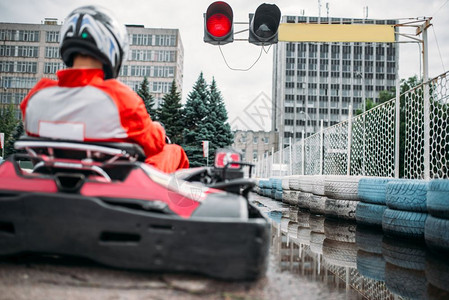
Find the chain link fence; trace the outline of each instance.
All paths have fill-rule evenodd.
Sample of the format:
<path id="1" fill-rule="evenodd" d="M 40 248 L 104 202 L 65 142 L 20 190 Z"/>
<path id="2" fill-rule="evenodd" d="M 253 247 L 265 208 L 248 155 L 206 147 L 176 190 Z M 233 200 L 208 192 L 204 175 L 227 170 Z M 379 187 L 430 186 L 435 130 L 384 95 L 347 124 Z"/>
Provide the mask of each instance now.
<path id="1" fill-rule="evenodd" d="M 257 174 L 261 177 L 288 175 L 352 175 L 413 178 L 413 179 L 449 178 L 449 136 L 447 127 L 449 122 L 449 94 L 448 71 L 402 94 L 399 101 L 392 99 L 369 110 L 364 113 L 322 130 L 300 141 L 291 144 L 286 148 L 260 160 L 256 164 Z"/>

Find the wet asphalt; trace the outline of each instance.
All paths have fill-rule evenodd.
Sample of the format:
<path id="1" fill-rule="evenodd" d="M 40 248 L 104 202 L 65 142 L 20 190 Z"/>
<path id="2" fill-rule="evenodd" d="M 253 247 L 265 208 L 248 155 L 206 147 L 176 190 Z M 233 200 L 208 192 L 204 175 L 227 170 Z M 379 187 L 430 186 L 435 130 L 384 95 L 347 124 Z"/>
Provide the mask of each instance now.
<path id="1" fill-rule="evenodd" d="M 354 223 L 324 218 L 252 193 L 250 199 L 268 217 L 272 225 L 269 265 L 266 276 L 254 282 L 229 282 L 185 274 L 160 274 L 112 269 L 82 260 L 66 259 L 50 256 L 0 260 L 0 299 L 142 299 L 328 299 L 449 299 L 449 256 L 429 251 L 423 242 L 415 242 L 384 236 L 382 231 L 358 226 Z"/>

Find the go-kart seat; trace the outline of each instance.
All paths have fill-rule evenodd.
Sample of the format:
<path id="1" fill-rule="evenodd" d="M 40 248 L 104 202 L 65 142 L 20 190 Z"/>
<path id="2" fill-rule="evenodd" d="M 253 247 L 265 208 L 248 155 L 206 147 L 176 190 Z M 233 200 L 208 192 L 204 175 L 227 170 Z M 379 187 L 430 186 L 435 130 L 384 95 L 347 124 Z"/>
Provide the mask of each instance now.
<path id="1" fill-rule="evenodd" d="M 118 160 L 130 160 L 145 161 L 146 156 L 142 148 L 138 144 L 123 142 L 88 142 L 69 140 L 42 138 L 23 136 L 15 143 L 15 149 L 31 149 L 37 154 L 50 155 L 59 158 L 82 159 L 91 158 L 97 161 L 105 161 L 116 155 Z"/>

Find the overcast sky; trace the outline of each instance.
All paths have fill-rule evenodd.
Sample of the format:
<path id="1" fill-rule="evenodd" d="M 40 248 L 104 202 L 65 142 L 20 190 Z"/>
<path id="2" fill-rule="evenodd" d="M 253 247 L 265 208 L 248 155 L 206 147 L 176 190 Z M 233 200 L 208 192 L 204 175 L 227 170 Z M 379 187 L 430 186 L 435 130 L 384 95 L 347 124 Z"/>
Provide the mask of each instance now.
<path id="1" fill-rule="evenodd" d="M 138 24 L 156 28 L 179 28 L 185 52 L 184 65 L 183 102 L 202 70 L 206 79 L 209 83 L 214 76 L 224 97 L 231 121 L 238 116 L 242 109 L 262 92 L 271 97 L 272 65 L 272 48 L 267 53 L 263 52 L 259 60 L 250 71 L 232 71 L 226 66 L 218 46 L 203 43 L 203 14 L 213 1 L 200 0 L 192 1 L 168 0 L 159 1 L 149 0 L 68 0 L 0 0 L 0 22 L 39 23 L 47 17 L 58 18 L 61 22 L 70 11 L 81 5 L 96 4 L 110 8 L 124 24 Z M 364 18 L 364 7 L 368 6 L 368 18 L 379 19 L 388 18 L 392 19 L 425 17 L 433 17 L 432 26 L 428 31 L 430 76 L 435 76 L 449 69 L 449 0 L 322 0 L 321 16 L 327 16 L 326 3 L 329 2 L 329 17 Z M 261 48 L 246 42 L 236 42 L 221 47 L 228 64 L 233 68 L 245 69 L 251 66 L 259 56 Z M 420 74 L 420 54 L 417 44 L 401 44 L 400 49 L 400 59 L 399 72 L 400 78 L 406 78 L 415 74 Z M 300 15 L 303 9 L 308 16 L 318 16 L 318 1 L 281 0 L 270 2 L 278 5 L 283 15 Z M 235 22 L 248 22 L 248 13 L 253 12 L 264 1 L 246 0 L 231 0 L 226 2 L 233 8 Z M 234 31 L 246 29 L 246 25 L 236 25 Z M 247 38 L 247 32 L 235 35 L 235 38 Z M 400 32 L 411 32 L 402 28 Z"/>

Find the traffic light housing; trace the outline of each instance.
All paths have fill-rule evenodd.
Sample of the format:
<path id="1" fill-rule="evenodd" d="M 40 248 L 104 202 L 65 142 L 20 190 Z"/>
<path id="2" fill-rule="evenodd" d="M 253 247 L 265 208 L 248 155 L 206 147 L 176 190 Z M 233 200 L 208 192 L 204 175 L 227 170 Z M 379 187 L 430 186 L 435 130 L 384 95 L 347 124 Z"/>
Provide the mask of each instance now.
<path id="1" fill-rule="evenodd" d="M 278 30 L 280 22 L 281 16 L 281 12 L 277 5 L 273 4 L 268 4 L 264 3 L 259 6 L 256 10 L 254 14 L 249 14 L 249 35 L 248 42 L 258 45 L 268 45 L 273 44 L 278 42 Z"/>
<path id="2" fill-rule="evenodd" d="M 220 1 L 216 1 L 209 6 L 204 16 L 204 42 L 209 43 L 215 45 L 222 45 L 233 42 L 234 38 L 233 27 L 233 12 L 231 7 L 226 2 Z"/>

